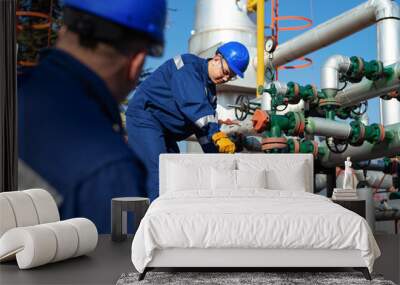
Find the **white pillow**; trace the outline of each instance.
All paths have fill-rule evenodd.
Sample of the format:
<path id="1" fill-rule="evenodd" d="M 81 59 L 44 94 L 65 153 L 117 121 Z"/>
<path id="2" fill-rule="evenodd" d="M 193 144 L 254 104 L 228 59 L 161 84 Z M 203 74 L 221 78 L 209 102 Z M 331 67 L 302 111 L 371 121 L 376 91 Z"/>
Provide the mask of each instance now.
<path id="1" fill-rule="evenodd" d="M 166 184 L 167 191 L 175 191 L 198 190 L 211 190 L 212 187 L 211 182 L 211 175 L 212 169 L 219 169 L 223 171 L 227 171 L 235 169 L 236 163 L 234 160 L 226 161 L 228 160 L 218 160 L 212 161 L 200 163 L 195 160 L 193 162 L 187 160 L 179 162 L 169 162 L 167 165 L 168 169 L 167 170 L 168 175 Z"/>
<path id="2" fill-rule="evenodd" d="M 307 160 L 298 160 L 293 154 L 265 154 L 266 158 L 255 157 L 253 160 L 248 157 L 244 158 L 237 158 L 238 170 L 253 170 L 266 169 L 267 171 L 266 175 L 267 185 L 266 189 L 277 190 L 302 191 L 307 191 L 312 183 L 308 174 L 310 173 L 310 169 L 304 169 L 309 167 Z M 304 177 L 306 173 L 308 177 Z"/>
<path id="3" fill-rule="evenodd" d="M 217 169 L 213 168 L 211 171 L 211 184 L 212 184 L 211 188 L 218 191 L 225 190 L 229 190 L 229 191 L 242 189 L 243 188 L 249 189 L 260 188 L 266 188 L 267 185 L 266 180 L 266 170 L 231 170 Z"/>
<path id="4" fill-rule="evenodd" d="M 170 163 L 168 171 L 169 175 L 167 179 L 168 187 L 168 191 L 182 191 L 198 189 L 211 189 L 211 167 L 192 167 L 182 164 Z"/>
<path id="5" fill-rule="evenodd" d="M 270 169 L 266 172 L 267 176 L 267 188 L 273 190 L 301 191 L 306 192 L 307 190 L 307 177 L 303 174 L 305 173 L 303 168 L 306 167 L 306 163 L 298 163 L 291 165 L 290 169 L 284 171 L 281 169 Z"/>
<path id="6" fill-rule="evenodd" d="M 265 169 L 261 170 L 236 170 L 237 182 L 237 187 L 238 189 L 243 188 L 267 188 L 267 178 L 266 173 L 268 172 Z"/>
<path id="7" fill-rule="evenodd" d="M 220 169 L 212 168 L 211 173 L 211 186 L 212 190 L 227 190 L 229 191 L 236 190 L 236 170 L 222 169 Z"/>

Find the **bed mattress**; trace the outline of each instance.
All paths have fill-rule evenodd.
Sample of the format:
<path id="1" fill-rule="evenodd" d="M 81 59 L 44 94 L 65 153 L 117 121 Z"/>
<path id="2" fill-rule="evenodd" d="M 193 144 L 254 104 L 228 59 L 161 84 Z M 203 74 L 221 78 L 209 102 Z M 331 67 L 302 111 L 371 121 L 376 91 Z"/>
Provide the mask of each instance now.
<path id="1" fill-rule="evenodd" d="M 164 194 L 153 202 L 145 216 L 141 222 L 132 244 L 132 261 L 136 269 L 141 273 L 153 257 L 155 250 L 175 248 L 210 249 L 226 248 L 267 249 L 308 249 L 359 250 L 366 266 L 371 272 L 375 258 L 380 256 L 380 251 L 369 227 L 365 219 L 322 196 L 305 192 L 271 190 L 263 189 L 243 189 L 239 191 L 200 192 L 196 191 L 173 192 Z"/>

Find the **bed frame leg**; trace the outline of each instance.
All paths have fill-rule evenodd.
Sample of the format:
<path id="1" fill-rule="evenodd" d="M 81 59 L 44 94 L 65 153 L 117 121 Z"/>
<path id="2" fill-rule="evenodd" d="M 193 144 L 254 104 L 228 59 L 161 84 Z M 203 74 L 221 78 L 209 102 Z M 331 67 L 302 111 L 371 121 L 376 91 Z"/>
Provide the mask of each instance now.
<path id="1" fill-rule="evenodd" d="M 354 270 L 360 271 L 362 272 L 366 280 L 372 280 L 371 276 L 367 267 L 358 267 L 353 269 L 356 269 Z"/>
<path id="2" fill-rule="evenodd" d="M 146 273 L 149 271 L 147 267 L 146 267 L 143 272 L 139 274 L 138 281 L 142 281 L 145 277 Z"/>

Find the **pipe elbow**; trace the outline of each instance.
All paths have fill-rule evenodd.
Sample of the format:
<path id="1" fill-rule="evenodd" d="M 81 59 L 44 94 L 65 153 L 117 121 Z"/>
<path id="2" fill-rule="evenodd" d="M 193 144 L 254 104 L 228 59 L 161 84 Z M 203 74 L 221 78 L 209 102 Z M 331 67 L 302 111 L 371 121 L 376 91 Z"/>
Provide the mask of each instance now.
<path id="1" fill-rule="evenodd" d="M 339 90 L 339 75 L 348 71 L 351 65 L 351 62 L 349 57 L 341 55 L 334 55 L 330 57 L 324 64 L 321 70 L 321 90 L 327 89 Z"/>
<path id="2" fill-rule="evenodd" d="M 379 21 L 386 18 L 396 18 L 400 19 L 400 10 L 399 6 L 395 1 L 391 0 L 370 0 L 368 5 L 370 5 L 374 8 L 375 12 L 376 21 Z"/>

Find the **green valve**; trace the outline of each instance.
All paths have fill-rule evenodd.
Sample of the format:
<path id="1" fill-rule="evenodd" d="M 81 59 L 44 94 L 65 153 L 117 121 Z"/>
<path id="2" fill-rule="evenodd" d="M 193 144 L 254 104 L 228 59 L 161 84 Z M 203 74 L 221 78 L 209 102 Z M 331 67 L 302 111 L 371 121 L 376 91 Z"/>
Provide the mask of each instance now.
<path id="1" fill-rule="evenodd" d="M 366 78 L 372 81 L 375 81 L 381 79 L 383 76 L 384 78 L 384 70 L 383 63 L 380 61 L 373 60 L 369 62 L 367 62 L 365 63 L 365 67 L 364 69 Z"/>
<path id="2" fill-rule="evenodd" d="M 361 81 L 364 75 L 364 70 L 365 62 L 363 58 L 355 56 L 350 57 L 351 64 L 349 70 L 345 75 L 345 79 L 350 82 L 353 83 L 357 83 Z"/>
<path id="3" fill-rule="evenodd" d="M 300 143 L 300 153 L 314 153 L 314 145 L 311 141 L 305 140 Z"/>
<path id="4" fill-rule="evenodd" d="M 365 140 L 366 140 L 371 143 L 376 143 L 380 142 L 381 132 L 385 130 L 378 124 L 371 124 L 370 126 L 366 126 L 365 129 Z"/>
<path id="5" fill-rule="evenodd" d="M 395 136 L 394 131 L 390 130 L 386 130 L 388 131 L 385 131 L 385 140 L 389 142 L 391 142 L 394 138 Z"/>

